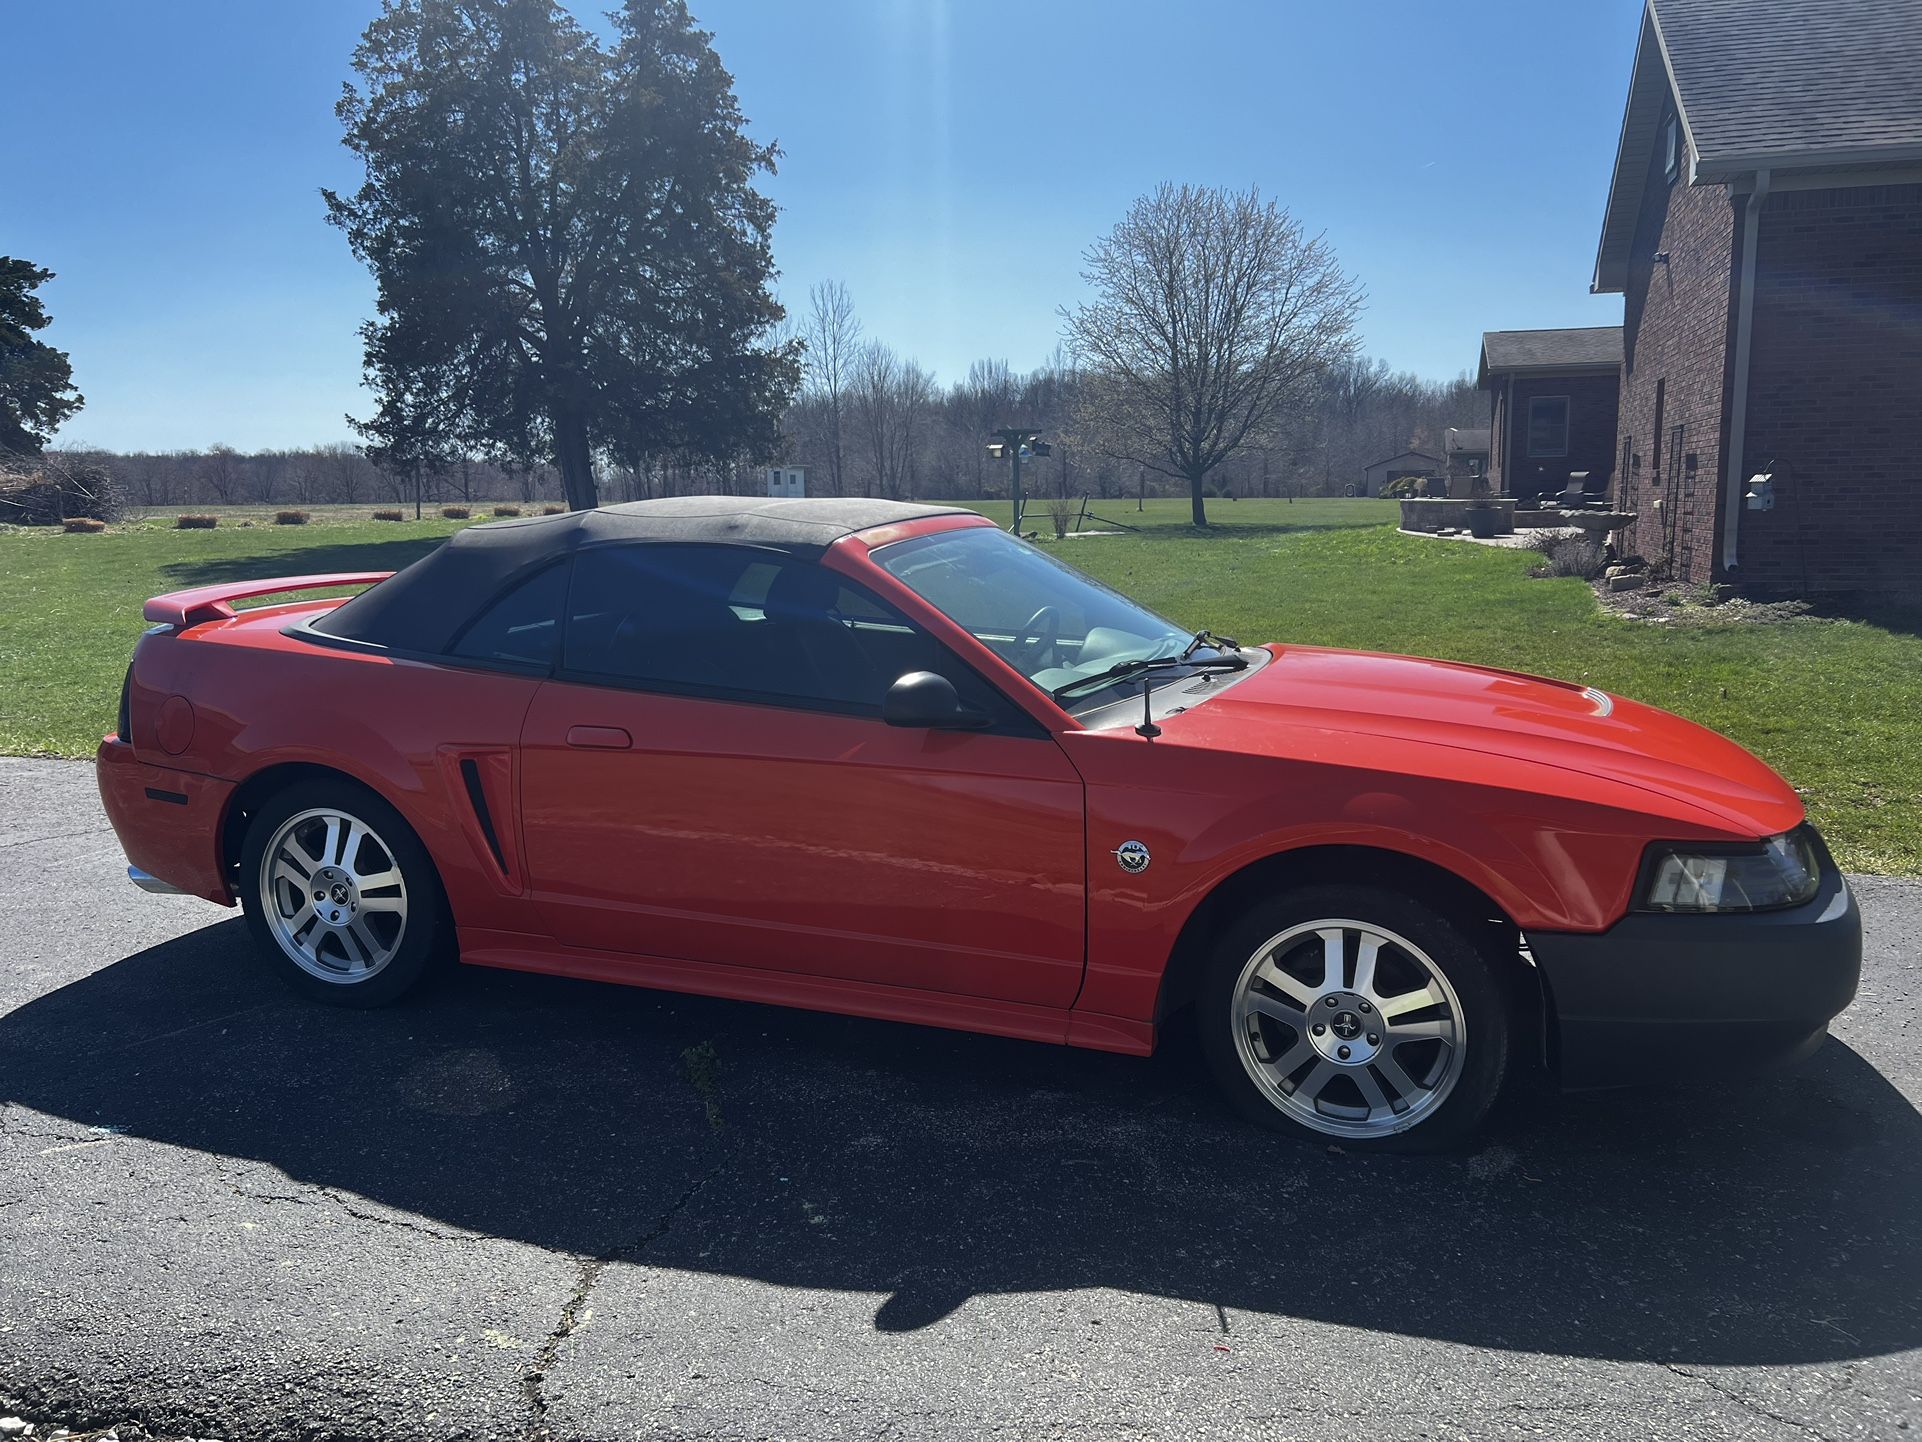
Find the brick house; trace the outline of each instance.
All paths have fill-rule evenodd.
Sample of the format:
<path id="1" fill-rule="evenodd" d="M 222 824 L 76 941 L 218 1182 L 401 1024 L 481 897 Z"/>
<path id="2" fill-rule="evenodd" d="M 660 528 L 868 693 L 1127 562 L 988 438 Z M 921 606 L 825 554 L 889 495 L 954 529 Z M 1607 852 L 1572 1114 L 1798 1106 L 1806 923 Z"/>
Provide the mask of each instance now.
<path id="1" fill-rule="evenodd" d="M 1621 504 L 1640 513 L 1627 545 L 1687 582 L 1727 581 L 1757 593 L 1863 593 L 1922 600 L 1922 84 L 1922 0 L 1649 0 L 1645 6 L 1591 290 L 1625 297 L 1618 450 Z"/>
<path id="2" fill-rule="evenodd" d="M 1487 332 L 1483 336 L 1477 385 L 1491 395 L 1488 472 L 1492 492 L 1526 498 L 1556 496 L 1565 491 L 1572 475 L 1585 475 L 1584 490 L 1592 496 L 1606 495 L 1615 467 L 1622 332 L 1620 327 Z"/>

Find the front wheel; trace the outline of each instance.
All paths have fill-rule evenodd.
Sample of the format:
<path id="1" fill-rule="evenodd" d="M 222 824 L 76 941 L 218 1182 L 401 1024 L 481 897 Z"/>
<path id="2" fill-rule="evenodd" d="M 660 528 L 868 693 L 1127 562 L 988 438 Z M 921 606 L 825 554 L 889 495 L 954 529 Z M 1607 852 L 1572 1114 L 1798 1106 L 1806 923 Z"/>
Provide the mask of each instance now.
<path id="1" fill-rule="evenodd" d="M 1246 1117 L 1269 1128 L 1368 1149 L 1426 1151 L 1455 1147 L 1473 1135 L 1497 1097 L 1507 1065 L 1511 1026 L 1506 996 L 1488 957 L 1452 919 L 1413 898 L 1369 886 L 1318 885 L 1295 890 L 1255 906 L 1222 938 L 1201 985 L 1197 1009 L 1203 1050 L 1230 1103 Z"/>
<path id="2" fill-rule="evenodd" d="M 450 934 L 441 889 L 429 855 L 397 811 L 373 793 L 348 781 L 301 782 L 273 795 L 251 819 L 241 850 L 239 889 L 254 938 L 284 981 L 309 998 L 343 1006 L 370 1007 L 392 1002 L 423 980 Z"/>

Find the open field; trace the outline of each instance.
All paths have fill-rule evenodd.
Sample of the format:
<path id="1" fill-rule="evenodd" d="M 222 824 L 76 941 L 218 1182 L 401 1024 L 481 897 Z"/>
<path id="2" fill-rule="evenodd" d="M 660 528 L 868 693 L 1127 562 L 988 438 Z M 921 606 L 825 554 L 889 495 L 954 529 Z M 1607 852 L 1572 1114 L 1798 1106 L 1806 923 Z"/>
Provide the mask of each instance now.
<path id="1" fill-rule="evenodd" d="M 1846 869 L 1922 875 L 1922 635 L 1917 629 L 1810 617 L 1767 623 L 1726 620 L 1717 609 L 1679 605 L 1670 624 L 1628 621 L 1603 611 L 1579 580 L 1529 580 L 1531 554 L 1404 536 L 1392 529 L 1393 505 L 1364 500 L 1214 502 L 1211 535 L 1189 529 L 1185 501 L 1151 501 L 1143 513 L 1127 500 L 1096 505 L 1102 514 L 1145 530 L 1063 542 L 1066 558 L 1190 626 L 1207 626 L 1248 642 L 1281 639 L 1437 656 L 1568 677 L 1663 706 L 1730 735 L 1774 764 L 1799 787 Z M 218 580 L 291 572 L 396 568 L 424 552 L 459 524 L 441 521 L 375 523 L 356 507 L 318 512 L 310 526 L 183 532 L 142 524 L 89 537 L 22 531 L 0 533 L 0 752 L 85 755 L 112 721 L 118 685 L 148 594 Z M 1048 517 L 1037 507 L 1029 524 L 1046 533 Z M 1005 520 L 1006 507 L 980 508 Z"/>

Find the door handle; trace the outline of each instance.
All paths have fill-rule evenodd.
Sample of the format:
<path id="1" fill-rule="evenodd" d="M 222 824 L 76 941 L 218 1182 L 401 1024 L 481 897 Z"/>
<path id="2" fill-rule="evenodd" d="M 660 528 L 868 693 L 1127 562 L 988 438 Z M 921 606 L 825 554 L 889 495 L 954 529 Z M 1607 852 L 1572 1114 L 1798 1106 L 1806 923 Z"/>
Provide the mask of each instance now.
<path id="1" fill-rule="evenodd" d="M 569 728 L 566 734 L 566 742 L 570 747 L 592 749 L 626 749 L 632 746 L 632 738 L 627 730 L 617 727 L 578 725 Z"/>

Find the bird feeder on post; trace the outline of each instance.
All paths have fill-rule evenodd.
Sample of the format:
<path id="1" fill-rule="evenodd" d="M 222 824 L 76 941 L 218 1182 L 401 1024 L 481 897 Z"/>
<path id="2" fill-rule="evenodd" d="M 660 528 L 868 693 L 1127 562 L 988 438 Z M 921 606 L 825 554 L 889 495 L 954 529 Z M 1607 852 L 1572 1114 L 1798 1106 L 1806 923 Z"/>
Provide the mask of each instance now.
<path id="1" fill-rule="evenodd" d="M 1051 445 L 1040 440 L 1040 432 L 1032 428 L 1004 427 L 992 433 L 993 437 L 986 445 L 987 453 L 994 459 L 1009 459 L 1011 463 L 1011 532 L 1021 535 L 1024 505 L 1021 480 L 1021 461 L 1028 457 L 1045 457 L 1051 454 Z"/>

